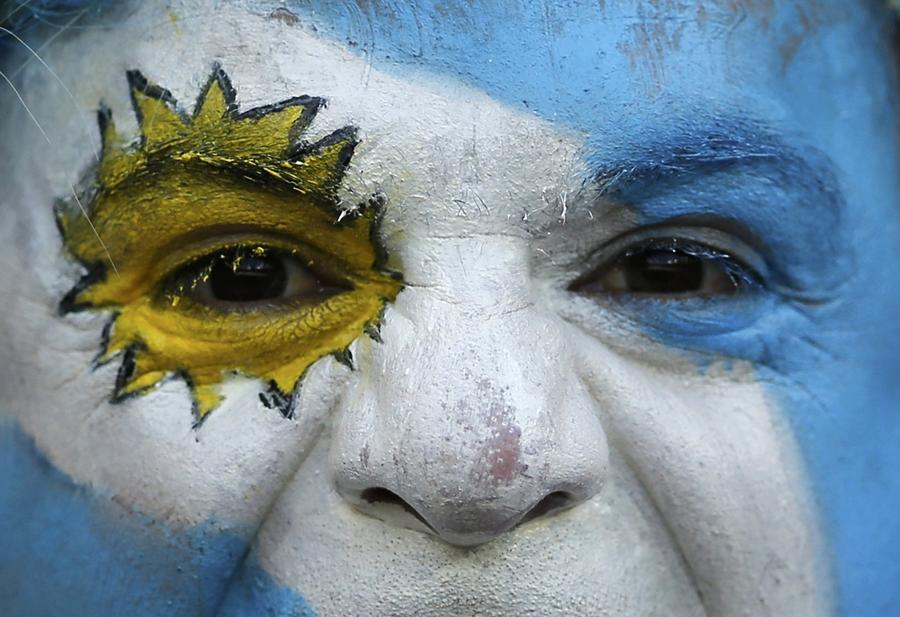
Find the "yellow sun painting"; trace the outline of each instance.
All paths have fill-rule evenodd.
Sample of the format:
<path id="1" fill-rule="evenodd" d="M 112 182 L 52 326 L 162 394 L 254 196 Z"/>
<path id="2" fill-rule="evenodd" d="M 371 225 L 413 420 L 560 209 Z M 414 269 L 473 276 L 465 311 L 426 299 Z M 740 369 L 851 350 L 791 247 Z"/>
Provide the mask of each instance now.
<path id="1" fill-rule="evenodd" d="M 303 138 L 324 102 L 318 98 L 303 96 L 239 113 L 235 93 L 225 72 L 217 66 L 190 115 L 182 111 L 170 93 L 134 71 L 127 73 L 141 138 L 129 144 L 117 133 L 109 109 L 99 111 L 103 155 L 76 203 L 64 202 L 57 207 L 57 218 L 66 248 L 88 272 L 61 302 L 61 313 L 85 310 L 112 312 L 98 362 L 121 361 L 112 400 L 146 392 L 173 375 L 183 378 L 193 390 L 195 414 L 201 421 L 222 401 L 221 384 L 228 375 L 239 374 L 260 379 L 285 413 L 292 393 L 310 364 L 329 354 L 346 359 L 348 346 L 365 332 L 374 332 L 385 304 L 395 298 L 402 286 L 398 276 L 386 270 L 377 238 L 380 202 L 347 211 L 336 194 L 358 141 L 353 127 L 342 128 L 311 144 Z"/>

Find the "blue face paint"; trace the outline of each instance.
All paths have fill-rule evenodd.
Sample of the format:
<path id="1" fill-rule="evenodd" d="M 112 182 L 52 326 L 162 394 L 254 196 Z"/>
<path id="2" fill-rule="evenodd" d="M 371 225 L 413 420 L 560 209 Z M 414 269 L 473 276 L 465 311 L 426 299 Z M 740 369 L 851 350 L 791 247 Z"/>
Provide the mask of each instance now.
<path id="1" fill-rule="evenodd" d="M 379 69 L 413 78 L 418 71 L 468 83 L 511 107 L 582 132 L 597 168 L 634 166 L 640 171 L 622 192 L 648 224 L 674 217 L 714 216 L 750 231 L 773 269 L 764 296 L 749 304 L 708 303 L 702 307 L 645 306 L 643 318 L 653 334 L 677 348 L 752 360 L 759 379 L 783 407 L 806 458 L 833 559 L 841 614 L 852 617 L 900 615 L 900 473 L 900 423 L 896 414 L 900 392 L 900 288 L 892 279 L 900 266 L 900 194 L 896 126 L 898 85 L 884 31 L 891 25 L 886 8 L 841 2 L 781 3 L 754 26 L 753 10 L 735 14 L 722 2 L 707 3 L 706 26 L 697 19 L 665 20 L 668 3 L 570 1 L 564 2 L 326 2 L 295 0 L 287 3 L 300 20 L 367 58 Z M 770 40 L 777 33 L 797 33 L 812 22 L 819 29 L 791 51 Z M 762 119 L 762 138 L 743 130 L 731 120 L 736 114 Z M 663 165 L 674 161 L 682 169 L 670 174 Z"/>
<path id="2" fill-rule="evenodd" d="M 302 597 L 273 581 L 246 550 L 253 532 L 213 522 L 179 532 L 149 517 L 129 512 L 114 502 L 72 482 L 40 455 L 30 440 L 12 423 L 0 424 L 0 535 L 3 539 L 3 549 L 0 553 L 0 606 L 4 615 L 66 615 L 74 613 L 94 616 L 227 615 L 231 616 L 265 614 L 311 617 L 315 614 Z"/>

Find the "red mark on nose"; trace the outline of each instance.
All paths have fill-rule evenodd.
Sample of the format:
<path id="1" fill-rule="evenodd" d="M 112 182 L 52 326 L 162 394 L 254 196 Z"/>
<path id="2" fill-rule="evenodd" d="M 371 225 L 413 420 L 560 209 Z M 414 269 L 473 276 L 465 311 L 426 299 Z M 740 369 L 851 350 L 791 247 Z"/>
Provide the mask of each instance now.
<path id="1" fill-rule="evenodd" d="M 510 484 L 516 476 L 526 472 L 529 467 L 521 462 L 521 429 L 516 423 L 516 411 L 507 401 L 505 389 L 498 388 L 488 380 L 480 380 L 477 385 L 479 397 L 478 407 L 481 417 L 489 431 L 489 435 L 481 441 L 479 463 L 475 466 L 494 484 Z"/>
<path id="2" fill-rule="evenodd" d="M 489 472 L 493 479 L 498 482 L 510 483 L 516 475 L 526 471 L 528 467 L 520 462 L 521 450 L 520 444 L 521 432 L 519 426 L 502 424 L 495 428 L 493 435 L 486 443 L 486 456 Z"/>

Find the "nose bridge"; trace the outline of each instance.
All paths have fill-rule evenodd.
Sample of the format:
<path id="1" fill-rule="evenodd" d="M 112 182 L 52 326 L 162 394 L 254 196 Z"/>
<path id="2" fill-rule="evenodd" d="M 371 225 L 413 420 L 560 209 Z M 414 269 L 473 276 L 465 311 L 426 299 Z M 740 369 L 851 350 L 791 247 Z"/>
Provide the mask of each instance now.
<path id="1" fill-rule="evenodd" d="M 564 495 L 568 506 L 595 495 L 602 485 L 607 467 L 607 444 L 592 400 L 572 369 L 562 332 L 551 317 L 524 300 L 528 293 L 511 287 L 504 290 L 518 306 L 509 312 L 473 315 L 477 301 L 467 302 L 464 290 L 447 296 L 447 288 L 408 288 L 386 314 L 382 344 L 370 347 L 371 358 L 360 362 L 361 372 L 356 391 L 346 398 L 333 444 L 336 486 L 356 506 L 368 490 L 388 491 L 410 508 L 445 540 L 458 544 L 475 544 L 492 539 L 515 525 L 548 496 Z"/>

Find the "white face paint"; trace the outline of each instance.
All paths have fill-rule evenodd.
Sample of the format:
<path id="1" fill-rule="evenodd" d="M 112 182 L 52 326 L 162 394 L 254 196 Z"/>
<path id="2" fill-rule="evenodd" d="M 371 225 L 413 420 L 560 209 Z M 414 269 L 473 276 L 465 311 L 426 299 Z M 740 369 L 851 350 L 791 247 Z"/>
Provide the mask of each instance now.
<path id="1" fill-rule="evenodd" d="M 564 289 L 575 277 L 567 268 L 591 247 L 633 225 L 636 215 L 583 187 L 585 136 L 510 107 L 447 77 L 387 74 L 318 34 L 225 5 L 209 20 L 204 2 L 181 2 L 172 8 L 176 24 L 146 28 L 169 21 L 160 3 L 146 3 L 111 30 L 62 42 L 48 50 L 47 61 L 71 90 L 82 114 L 76 117 L 58 83 L 37 66 L 27 70 L 25 97 L 53 144 L 48 147 L 21 108 L 6 101 L 1 142 L 19 146 L 5 154 L 0 286 L 2 325 L 0 384 L 7 408 L 53 464 L 75 481 L 178 530 L 216 520 L 258 529 L 253 550 L 274 580 L 302 594 L 319 615 L 716 615 L 824 615 L 828 601 L 803 472 L 788 431 L 746 364 L 712 362 L 702 372 L 689 357 L 630 327 L 621 315 Z M 116 366 L 91 370 L 106 315 L 57 316 L 56 307 L 78 272 L 61 248 L 52 213 L 54 199 L 68 194 L 98 146 L 94 128 L 81 124 L 101 99 L 115 111 L 121 131 L 135 135 L 123 70 L 137 67 L 186 103 L 194 101 L 214 59 L 230 73 L 244 110 L 304 93 L 329 99 L 310 131 L 319 136 L 346 125 L 359 127 L 361 140 L 342 188 L 347 198 L 381 192 L 388 203 L 381 231 L 391 268 L 402 272 L 407 286 L 385 312 L 380 343 L 361 338 L 352 348 L 356 371 L 322 358 L 304 379 L 291 421 L 259 403 L 260 382 L 240 376 L 228 379 L 224 403 L 196 430 L 187 386 L 174 378 L 146 395 L 115 404 L 108 402 Z"/>

